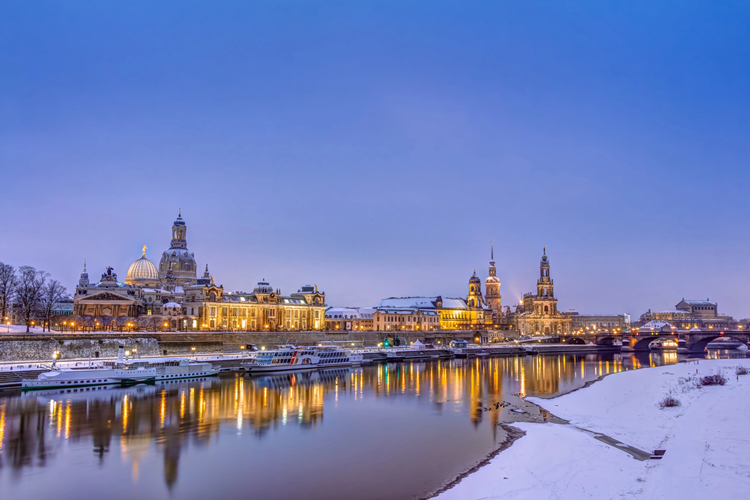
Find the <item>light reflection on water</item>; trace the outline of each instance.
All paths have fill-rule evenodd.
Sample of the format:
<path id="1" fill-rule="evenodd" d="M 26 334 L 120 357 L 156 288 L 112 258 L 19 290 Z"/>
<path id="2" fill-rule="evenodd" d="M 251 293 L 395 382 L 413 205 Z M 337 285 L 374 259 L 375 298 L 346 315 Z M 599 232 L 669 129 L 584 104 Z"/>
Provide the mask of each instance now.
<path id="1" fill-rule="evenodd" d="M 0 498 L 70 498 L 78 497 L 86 490 L 105 492 L 105 498 L 170 498 L 282 498 L 288 499 L 411 498 L 427 494 L 487 456 L 504 438 L 504 431 L 497 425 L 502 411 L 484 411 L 487 406 L 515 393 L 530 396 L 568 391 L 607 373 L 677 362 L 677 353 L 536 356 L 405 363 L 259 377 L 239 377 L 138 386 L 128 388 L 0 393 Z"/>

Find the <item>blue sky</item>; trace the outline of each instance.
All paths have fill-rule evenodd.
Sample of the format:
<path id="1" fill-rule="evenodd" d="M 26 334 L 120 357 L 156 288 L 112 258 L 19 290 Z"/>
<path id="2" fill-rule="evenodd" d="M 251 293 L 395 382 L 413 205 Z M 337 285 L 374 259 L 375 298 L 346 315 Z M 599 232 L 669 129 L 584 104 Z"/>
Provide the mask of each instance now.
<path id="1" fill-rule="evenodd" d="M 2 172 L 0 262 L 45 268 L 72 290 L 85 257 L 94 276 L 111 264 L 122 278 L 145 242 L 154 261 L 169 244 L 170 225 L 181 207 L 189 228 L 189 247 L 228 290 L 249 290 L 263 277 L 287 294 L 305 283 L 317 283 L 333 305 L 371 305 L 382 297 L 410 295 L 463 296 L 474 268 L 484 278 L 492 239 L 506 305 L 534 288 L 542 246 L 548 247 L 561 310 L 638 313 L 672 308 L 682 297 L 717 300 L 721 311 L 740 317 L 750 316 L 747 300 L 747 194 L 750 123 L 750 5 L 746 2 L 583 2 L 561 1 L 537 2 L 276 2 L 3 2 L 0 6 L 0 168 Z"/>

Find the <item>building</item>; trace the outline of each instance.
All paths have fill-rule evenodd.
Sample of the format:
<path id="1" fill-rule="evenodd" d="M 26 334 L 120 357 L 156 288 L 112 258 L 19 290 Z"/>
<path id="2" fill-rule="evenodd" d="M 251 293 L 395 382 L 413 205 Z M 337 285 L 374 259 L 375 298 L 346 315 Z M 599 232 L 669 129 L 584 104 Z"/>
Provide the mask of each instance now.
<path id="1" fill-rule="evenodd" d="M 325 311 L 326 330 L 351 331 L 373 331 L 375 308 L 354 308 L 348 307 L 338 308 L 330 307 Z"/>
<path id="2" fill-rule="evenodd" d="M 321 330 L 325 328 L 325 293 L 318 291 L 317 286 L 305 285 L 292 294 L 284 295 L 263 279 L 251 292 L 227 292 L 222 285 L 217 286 L 206 265 L 202 278 L 197 277 L 195 256 L 187 247 L 187 226 L 180 212 L 172 227 L 170 247 L 163 252 L 158 267 L 146 257 L 147 246 L 143 245 L 141 257 L 130 265 L 124 282 L 119 282 L 111 266 L 97 283 L 90 283 L 85 264 L 73 299 L 75 315 L 86 318 L 84 322 L 100 328 L 126 327 L 133 329 L 144 328 L 153 330 L 208 331 L 296 331 Z"/>
<path id="3" fill-rule="evenodd" d="M 385 301 L 381 301 L 374 309 L 373 318 L 373 326 L 376 331 L 430 331 L 439 330 L 441 322 L 440 313 L 433 308 L 419 307 L 399 307 L 395 305 L 389 306 L 382 304 Z M 402 300 L 400 299 L 383 299 L 387 301 Z"/>
<path id="4" fill-rule="evenodd" d="M 614 332 L 618 333 L 630 328 L 630 315 L 626 313 L 617 315 L 613 314 L 580 314 L 576 312 L 570 312 L 573 321 L 572 326 L 574 332 L 583 333 L 602 332 Z"/>
<path id="5" fill-rule="evenodd" d="M 491 244 L 491 257 L 489 269 L 489 274 L 485 281 L 485 298 L 487 306 L 492 310 L 492 323 L 496 325 L 501 322 L 503 317 L 500 290 L 501 282 L 497 276 L 494 258 L 494 244 Z"/>
<path id="6" fill-rule="evenodd" d="M 730 330 L 739 329 L 739 323 L 731 316 L 718 314 L 718 304 L 709 300 L 687 300 L 683 298 L 675 307 L 675 310 L 657 311 L 653 313 L 650 309 L 640 317 L 639 324 L 643 325 L 653 320 L 664 321 L 668 322 L 680 330 L 700 329 L 703 330 Z"/>
<path id="7" fill-rule="evenodd" d="M 557 299 L 554 294 L 554 283 L 550 275 L 550 265 L 545 246 L 540 263 L 540 277 L 537 281 L 537 292 L 524 294 L 523 303 L 517 307 L 512 322 L 520 334 L 537 335 L 566 335 L 573 332 L 573 320 L 571 314 L 559 313 Z"/>

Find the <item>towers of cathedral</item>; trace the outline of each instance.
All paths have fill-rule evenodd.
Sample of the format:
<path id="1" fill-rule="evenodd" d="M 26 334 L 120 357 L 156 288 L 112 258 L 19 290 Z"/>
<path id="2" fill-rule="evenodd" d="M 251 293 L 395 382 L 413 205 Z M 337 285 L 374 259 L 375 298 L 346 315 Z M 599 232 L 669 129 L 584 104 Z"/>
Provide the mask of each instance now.
<path id="1" fill-rule="evenodd" d="M 498 319 L 502 317 L 501 304 L 502 295 L 500 293 L 500 289 L 501 283 L 497 275 L 494 257 L 494 244 L 491 244 L 491 258 L 489 268 L 489 274 L 485 282 L 485 299 L 487 304 L 493 312 L 494 323 L 498 323 Z"/>
<path id="2" fill-rule="evenodd" d="M 187 228 L 185 223 L 181 216 L 181 209 L 178 215 L 178 217 L 174 222 L 172 228 L 172 236 L 170 248 L 163 252 L 158 268 L 159 276 L 163 283 L 168 277 L 174 281 L 174 285 L 184 287 L 195 284 L 197 279 L 197 271 L 195 258 L 193 253 L 188 250 L 186 238 Z"/>
<path id="3" fill-rule="evenodd" d="M 537 293 L 528 293 L 524 295 L 522 307 L 518 309 L 513 319 L 520 333 L 531 335 L 550 335 L 567 334 L 572 332 L 572 316 L 559 313 L 557 306 L 557 300 L 554 295 L 554 284 L 550 274 L 550 265 L 545 246 L 540 263 L 540 276 L 537 282 Z"/>

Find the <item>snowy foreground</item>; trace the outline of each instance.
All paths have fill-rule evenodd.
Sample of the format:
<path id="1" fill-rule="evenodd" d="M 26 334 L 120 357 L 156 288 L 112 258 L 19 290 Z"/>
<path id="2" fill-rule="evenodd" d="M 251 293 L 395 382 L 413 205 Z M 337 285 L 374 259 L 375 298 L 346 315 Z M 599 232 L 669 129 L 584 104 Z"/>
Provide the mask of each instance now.
<path id="1" fill-rule="evenodd" d="M 750 369 L 750 359 L 707 360 L 618 373 L 607 377 L 589 387 L 555 399 L 528 398 L 557 416 L 570 421 L 572 425 L 520 423 L 515 425 L 527 433 L 480 469 L 437 497 L 441 500 L 462 499 L 611 499 L 681 499 L 704 498 L 729 499 L 750 498 L 750 439 L 746 430 L 750 417 L 750 375 L 736 376 L 735 367 L 744 366 Z M 667 450 L 662 460 L 639 461 L 624 452 L 600 442 L 575 426 L 608 435 L 626 444 L 650 452 L 656 449 Z M 698 376 L 722 373 L 729 379 L 725 386 L 695 386 L 696 371 Z M 660 409 L 658 403 L 670 390 L 681 403 L 681 407 Z"/>

